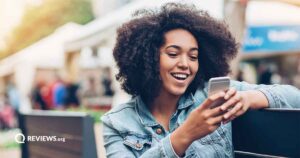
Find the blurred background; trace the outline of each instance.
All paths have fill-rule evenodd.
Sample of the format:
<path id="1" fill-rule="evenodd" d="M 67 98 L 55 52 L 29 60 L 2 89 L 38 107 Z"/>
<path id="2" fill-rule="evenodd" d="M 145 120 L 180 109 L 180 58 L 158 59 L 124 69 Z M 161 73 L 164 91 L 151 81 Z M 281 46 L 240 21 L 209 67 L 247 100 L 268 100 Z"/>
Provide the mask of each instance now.
<path id="1" fill-rule="evenodd" d="M 178 0 L 56 0 L 0 0 L 0 158 L 20 157 L 20 146 L 14 140 L 15 134 L 19 132 L 17 118 L 18 113 L 27 112 L 33 109 L 67 111 L 83 111 L 92 115 L 95 120 L 95 130 L 98 153 L 101 158 L 104 154 L 101 133 L 101 125 L 100 116 L 112 107 L 127 101 L 130 97 L 120 87 L 114 76 L 117 72 L 112 55 L 112 51 L 115 41 L 117 28 L 124 22 L 130 19 L 133 12 L 138 9 L 158 7 L 165 3 Z M 260 84 L 290 84 L 300 88 L 300 0 L 187 0 L 180 2 L 193 4 L 207 11 L 214 17 L 221 20 L 225 20 L 240 45 L 238 57 L 232 62 L 232 71 L 231 76 L 237 80 Z"/>

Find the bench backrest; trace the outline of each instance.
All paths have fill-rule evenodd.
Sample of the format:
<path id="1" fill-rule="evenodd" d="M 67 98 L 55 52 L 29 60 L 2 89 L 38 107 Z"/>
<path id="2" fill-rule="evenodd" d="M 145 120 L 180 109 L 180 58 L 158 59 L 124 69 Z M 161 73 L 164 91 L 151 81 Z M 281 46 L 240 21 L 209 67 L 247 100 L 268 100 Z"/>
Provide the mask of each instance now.
<path id="1" fill-rule="evenodd" d="M 233 139 L 234 148 L 237 156 L 240 157 L 262 157 L 270 155 L 271 156 L 296 157 L 300 157 L 300 109 L 267 109 L 265 110 L 249 111 L 245 114 L 235 120 L 232 125 Z"/>
<path id="2" fill-rule="evenodd" d="M 96 158 L 97 156 L 95 139 L 94 132 L 94 122 L 92 118 L 85 113 L 77 112 L 61 112 L 35 111 L 25 114 L 21 114 L 20 125 L 23 134 L 28 138 L 27 136 L 56 136 L 56 139 L 61 138 L 65 139 L 64 143 L 62 140 L 58 141 L 29 141 L 26 139 L 24 144 L 22 144 L 22 158 L 29 158 L 52 157 L 75 158 Z"/>

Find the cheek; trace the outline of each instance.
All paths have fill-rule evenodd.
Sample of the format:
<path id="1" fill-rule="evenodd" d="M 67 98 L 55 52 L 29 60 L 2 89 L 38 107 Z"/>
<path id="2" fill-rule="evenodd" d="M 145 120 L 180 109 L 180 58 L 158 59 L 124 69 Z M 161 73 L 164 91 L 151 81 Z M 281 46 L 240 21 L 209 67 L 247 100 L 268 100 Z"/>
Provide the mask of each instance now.
<path id="1" fill-rule="evenodd" d="M 199 65 L 197 64 L 195 64 L 192 68 L 191 66 L 192 75 L 193 73 L 192 80 L 191 82 L 194 80 L 197 74 L 199 69 Z"/>
<path id="2" fill-rule="evenodd" d="M 191 66 L 191 70 L 194 74 L 195 76 L 196 74 L 197 73 L 199 68 L 199 64 L 197 63 L 196 63 Z"/>
<path id="3" fill-rule="evenodd" d="M 160 58 L 163 60 L 160 60 L 160 66 L 159 64 L 161 73 L 162 71 L 165 72 L 169 71 L 174 68 L 175 64 L 176 66 L 176 61 L 171 60 L 166 58 L 164 59 Z"/>
<path id="4" fill-rule="evenodd" d="M 166 77 L 169 70 L 168 64 L 164 63 L 166 62 L 161 62 L 159 66 L 159 69 L 160 79 L 164 80 Z"/>

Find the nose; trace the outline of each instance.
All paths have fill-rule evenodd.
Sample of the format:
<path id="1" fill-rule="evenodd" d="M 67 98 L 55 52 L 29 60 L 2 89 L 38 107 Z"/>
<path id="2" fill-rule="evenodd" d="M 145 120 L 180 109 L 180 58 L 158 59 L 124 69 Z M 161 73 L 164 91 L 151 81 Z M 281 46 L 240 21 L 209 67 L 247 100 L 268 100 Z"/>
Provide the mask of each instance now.
<path id="1" fill-rule="evenodd" d="M 186 69 L 188 68 L 188 57 L 182 56 L 179 58 L 178 66 L 179 68 Z"/>

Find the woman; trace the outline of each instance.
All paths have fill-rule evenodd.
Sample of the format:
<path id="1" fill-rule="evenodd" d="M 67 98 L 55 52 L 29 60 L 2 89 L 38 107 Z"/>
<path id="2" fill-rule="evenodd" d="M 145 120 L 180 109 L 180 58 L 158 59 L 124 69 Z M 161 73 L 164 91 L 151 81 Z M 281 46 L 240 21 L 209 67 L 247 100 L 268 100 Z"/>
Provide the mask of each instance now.
<path id="1" fill-rule="evenodd" d="M 244 113 L 249 109 L 257 109 L 271 107 L 289 108 L 299 103 L 300 94 L 298 90 L 290 86 L 268 85 L 254 85 L 243 82 L 231 81 L 231 88 L 225 92 L 220 92 L 207 98 L 207 82 L 211 77 L 226 76 L 230 71 L 228 62 L 237 54 L 237 44 L 224 23 L 214 20 L 205 12 L 198 10 L 194 7 L 174 3 L 163 6 L 160 10 L 143 10 L 136 13 L 135 18 L 121 26 L 118 30 L 117 42 L 114 49 L 114 55 L 119 71 L 117 77 L 125 91 L 134 97 L 129 102 L 116 107 L 102 117 L 104 127 L 103 132 L 107 157 L 197 157 L 233 157 L 233 149 L 231 137 L 231 125 L 230 121 Z M 223 104 L 214 108 L 210 108 L 211 103 L 222 98 L 226 99 Z"/>

